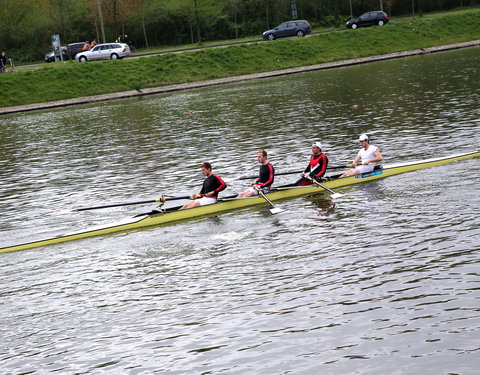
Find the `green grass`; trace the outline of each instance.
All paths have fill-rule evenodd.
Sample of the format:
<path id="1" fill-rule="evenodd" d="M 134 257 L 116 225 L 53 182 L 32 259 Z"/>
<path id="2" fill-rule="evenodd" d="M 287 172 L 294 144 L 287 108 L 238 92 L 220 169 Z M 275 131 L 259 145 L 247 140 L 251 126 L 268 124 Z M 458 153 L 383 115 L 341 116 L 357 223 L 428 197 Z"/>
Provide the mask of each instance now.
<path id="1" fill-rule="evenodd" d="M 25 68 L 16 73 L 2 74 L 0 78 L 0 91 L 9 94 L 0 96 L 0 107 L 66 99 L 85 96 L 176 84 L 255 73 L 362 57 L 480 39 L 480 9 L 475 8 L 434 14 L 421 17 L 392 19 L 391 23 L 383 27 L 375 27 L 320 34 L 307 37 L 231 46 L 179 53 L 172 53 L 135 59 L 83 63 L 73 62 L 41 64 L 29 69 Z"/>

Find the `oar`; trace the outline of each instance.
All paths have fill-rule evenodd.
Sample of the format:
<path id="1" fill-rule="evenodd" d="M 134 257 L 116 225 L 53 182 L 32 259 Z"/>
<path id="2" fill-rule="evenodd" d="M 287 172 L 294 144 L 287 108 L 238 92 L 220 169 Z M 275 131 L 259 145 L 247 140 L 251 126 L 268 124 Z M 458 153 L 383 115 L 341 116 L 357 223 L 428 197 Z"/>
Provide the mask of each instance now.
<path id="1" fill-rule="evenodd" d="M 310 177 L 306 177 L 318 186 L 332 193 L 331 198 L 334 199 L 339 198 L 343 196 L 343 194 L 339 193 L 337 193 L 320 183 L 316 180 Z"/>
<path id="2" fill-rule="evenodd" d="M 284 210 L 275 206 L 266 196 L 263 192 L 262 190 L 257 188 L 258 191 L 261 196 L 274 208 L 269 211 L 273 214 L 276 214 L 284 211 Z"/>
<path id="3" fill-rule="evenodd" d="M 276 172 L 275 175 L 276 176 L 282 175 L 299 174 L 303 172 L 304 171 L 290 171 L 286 172 Z M 340 166 L 335 166 L 327 167 L 327 169 L 342 169 L 350 167 L 347 165 L 338 165 Z M 242 176 L 237 179 L 240 180 L 259 178 L 258 177 L 258 175 L 254 176 Z"/>
<path id="4" fill-rule="evenodd" d="M 107 205 L 89 207 L 77 208 L 69 211 L 83 211 L 108 208 L 117 207 L 133 205 L 137 205 L 153 203 L 161 203 L 166 201 L 186 199 L 190 199 L 192 196 L 162 196 L 161 198 L 157 198 L 153 200 L 148 200 L 131 202 L 111 204 Z M 58 209 L 53 212 L 57 213 L 64 212 L 70 210 L 64 210 Z"/>

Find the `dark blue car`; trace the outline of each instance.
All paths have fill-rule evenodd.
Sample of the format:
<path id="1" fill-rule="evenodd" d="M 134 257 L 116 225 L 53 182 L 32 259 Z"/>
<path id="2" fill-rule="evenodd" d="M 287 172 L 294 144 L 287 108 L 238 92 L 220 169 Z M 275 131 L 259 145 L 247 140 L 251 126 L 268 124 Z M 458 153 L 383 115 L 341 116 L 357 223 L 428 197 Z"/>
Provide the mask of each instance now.
<path id="1" fill-rule="evenodd" d="M 302 37 L 311 32 L 311 26 L 308 21 L 302 20 L 286 21 L 273 29 L 265 31 L 263 34 L 263 38 L 266 40 L 274 40 L 278 38 L 285 37 L 294 37 L 292 36 Z"/>
<path id="2" fill-rule="evenodd" d="M 55 62 L 55 54 L 54 52 L 50 52 L 50 53 L 45 55 L 44 60 L 44 61 L 48 63 L 51 62 Z M 70 55 L 66 47 L 63 47 L 61 48 L 63 60 L 65 61 L 70 59 Z M 60 61 L 60 57 L 58 53 L 57 56 L 58 61 Z"/>

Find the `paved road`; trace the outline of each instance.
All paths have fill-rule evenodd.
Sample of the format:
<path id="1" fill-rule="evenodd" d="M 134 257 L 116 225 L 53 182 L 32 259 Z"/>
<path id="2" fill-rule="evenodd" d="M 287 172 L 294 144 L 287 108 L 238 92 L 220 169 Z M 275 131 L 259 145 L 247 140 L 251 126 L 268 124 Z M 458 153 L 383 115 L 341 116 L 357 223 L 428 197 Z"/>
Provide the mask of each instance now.
<path id="1" fill-rule="evenodd" d="M 262 39 L 255 39 L 257 40 L 247 41 L 231 42 L 213 45 L 206 46 L 202 46 L 186 48 L 181 48 L 172 50 L 162 51 L 143 53 L 135 53 L 125 59 L 128 59 L 152 56 L 165 54 L 170 53 L 179 53 L 199 50 L 211 48 L 221 48 L 229 46 L 238 45 L 257 43 L 261 42 L 272 43 L 276 41 L 266 41 Z M 313 35 L 328 33 L 333 32 L 340 32 L 347 31 L 347 29 L 341 29 L 337 30 L 329 30 L 327 31 L 313 32 L 305 37 Z M 15 65 L 18 67 L 33 67 L 44 62 L 34 62 L 32 63 Z M 291 37 L 289 38 L 282 38 L 285 39 L 293 39 L 298 37 Z"/>

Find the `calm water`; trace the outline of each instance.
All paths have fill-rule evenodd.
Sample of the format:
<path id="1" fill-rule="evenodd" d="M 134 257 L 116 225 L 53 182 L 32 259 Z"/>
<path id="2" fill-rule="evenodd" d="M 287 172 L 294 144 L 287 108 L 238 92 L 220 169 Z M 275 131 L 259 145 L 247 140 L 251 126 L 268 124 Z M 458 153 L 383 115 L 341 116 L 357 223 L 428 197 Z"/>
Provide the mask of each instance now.
<path id="1" fill-rule="evenodd" d="M 333 202 L 324 194 L 279 203 L 287 212 L 271 217 L 266 206 L 174 225 L 123 233 L 14 253 L 0 254 L 0 374 L 451 374 L 477 374 L 480 349 L 479 251 L 480 247 L 480 159 L 471 159 L 339 190 L 346 196 Z M 225 195 L 242 191 L 246 183 L 234 178 L 257 171 L 256 151 L 265 147 L 278 171 L 301 169 L 307 164 L 312 140 L 322 140 L 332 165 L 350 161 L 358 150 L 357 134 L 368 132 L 388 163 L 442 156 L 479 149 L 480 113 L 480 48 L 166 95 L 0 117 L 0 208 L 0 247 L 114 220 L 154 208 L 150 205 L 79 213 L 52 214 L 57 209 L 157 198 L 161 193 L 179 195 L 196 192 L 202 180 L 197 164 L 209 160 L 230 185 Z M 276 180 L 279 184 L 296 178 L 286 176 Z"/>

